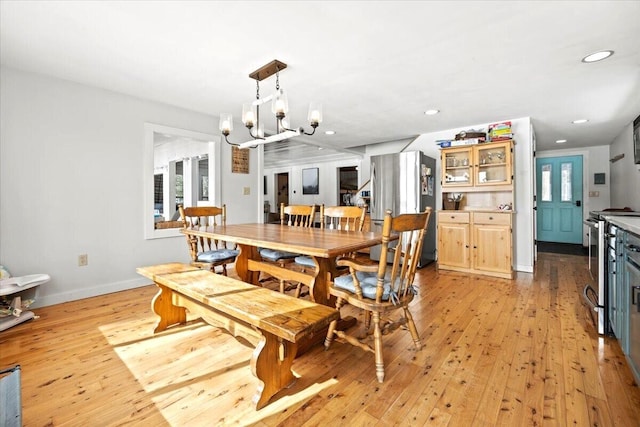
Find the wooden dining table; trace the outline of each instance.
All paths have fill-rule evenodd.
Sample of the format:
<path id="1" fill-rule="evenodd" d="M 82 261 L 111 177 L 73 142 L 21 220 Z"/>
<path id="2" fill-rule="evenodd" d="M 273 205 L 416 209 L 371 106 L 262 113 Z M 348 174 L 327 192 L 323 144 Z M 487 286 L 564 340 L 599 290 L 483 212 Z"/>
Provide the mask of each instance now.
<path id="1" fill-rule="evenodd" d="M 234 242 L 240 250 L 235 266 L 237 273 L 241 280 L 259 286 L 259 277 L 261 272 L 273 272 L 283 268 L 262 260 L 259 253 L 259 248 L 264 248 L 295 253 L 312 257 L 316 264 L 316 269 L 305 274 L 313 279 L 308 282 L 311 300 L 324 305 L 335 306 L 329 295 L 329 284 L 336 273 L 336 257 L 380 244 L 383 236 L 377 233 L 315 228 L 294 227 L 277 224 L 248 223 L 244 224 L 187 227 L 181 230 L 183 234 Z"/>

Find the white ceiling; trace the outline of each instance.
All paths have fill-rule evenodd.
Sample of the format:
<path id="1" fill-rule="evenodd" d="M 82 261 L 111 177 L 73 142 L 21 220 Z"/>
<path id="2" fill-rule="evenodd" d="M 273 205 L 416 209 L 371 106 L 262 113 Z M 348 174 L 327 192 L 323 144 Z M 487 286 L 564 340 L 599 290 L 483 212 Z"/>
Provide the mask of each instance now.
<path id="1" fill-rule="evenodd" d="M 289 65 L 280 75 L 281 86 L 288 92 L 292 126 L 305 126 L 308 101 L 323 103 L 324 121 L 315 135 L 306 139 L 311 144 L 340 149 L 415 137 L 419 134 L 521 117 L 532 117 L 539 150 L 609 144 L 640 112 L 640 1 L 496 2 L 379 1 L 231 2 L 128 1 L 77 2 L 43 1 L 0 1 L 0 57 L 2 65 L 45 74 L 217 116 L 228 111 L 237 119 L 230 139 L 242 143 L 248 138 L 239 120 L 242 103 L 255 99 L 255 82 L 247 75 L 275 58 Z M 581 57 L 604 48 L 616 51 L 609 60 L 592 64 L 581 63 Z M 274 91 L 274 77 L 260 83 L 263 96 Z M 423 112 L 433 107 L 442 111 L 437 116 L 425 116 Z M 572 119 L 589 118 L 585 125 L 573 125 Z M 337 131 L 333 137 L 323 134 L 328 129 Z M 563 146 L 555 144 L 556 139 L 568 139 Z"/>

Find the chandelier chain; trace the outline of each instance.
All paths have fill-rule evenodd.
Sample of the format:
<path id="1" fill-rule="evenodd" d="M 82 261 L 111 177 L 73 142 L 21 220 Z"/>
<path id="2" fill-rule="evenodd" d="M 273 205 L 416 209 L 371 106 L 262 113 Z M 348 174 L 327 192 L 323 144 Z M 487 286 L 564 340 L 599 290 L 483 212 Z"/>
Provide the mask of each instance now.
<path id="1" fill-rule="evenodd" d="M 277 92 L 280 88 L 279 83 L 279 70 L 280 69 L 276 68 L 277 72 L 276 70 L 276 90 Z"/>
<path id="2" fill-rule="evenodd" d="M 260 99 L 259 90 L 259 82 L 260 81 L 256 80 L 256 99 L 258 100 Z"/>

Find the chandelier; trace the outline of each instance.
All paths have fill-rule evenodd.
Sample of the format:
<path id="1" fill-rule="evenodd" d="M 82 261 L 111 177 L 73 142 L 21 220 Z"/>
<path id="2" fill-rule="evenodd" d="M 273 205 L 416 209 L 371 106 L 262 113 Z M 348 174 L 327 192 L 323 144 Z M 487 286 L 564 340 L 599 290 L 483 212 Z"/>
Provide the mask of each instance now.
<path id="1" fill-rule="evenodd" d="M 313 130 L 310 134 L 301 127 L 294 129 L 289 127 L 286 121 L 286 117 L 288 113 L 288 103 L 286 94 L 279 84 L 279 72 L 285 69 L 287 65 L 280 61 L 274 60 L 248 75 L 256 81 L 256 100 L 251 103 L 243 105 L 242 122 L 247 128 L 252 139 L 240 144 L 229 142 L 228 137 L 233 129 L 233 119 L 231 114 L 225 113 L 220 115 L 219 128 L 228 144 L 242 148 L 255 148 L 259 145 L 280 141 L 301 135 L 313 135 L 316 129 L 322 121 L 322 110 L 320 104 L 310 103 L 308 118 L 309 123 Z M 260 107 L 271 101 L 271 111 L 275 115 L 276 133 L 265 137 L 264 126 L 260 116 L 261 111 Z M 260 99 L 260 91 L 259 82 L 276 74 L 276 93 Z"/>

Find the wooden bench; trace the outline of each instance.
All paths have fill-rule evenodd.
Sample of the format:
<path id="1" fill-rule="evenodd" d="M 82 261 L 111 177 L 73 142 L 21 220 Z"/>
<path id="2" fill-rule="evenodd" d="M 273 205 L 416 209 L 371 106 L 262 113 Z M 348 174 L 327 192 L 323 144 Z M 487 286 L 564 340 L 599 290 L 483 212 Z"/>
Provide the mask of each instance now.
<path id="1" fill-rule="evenodd" d="M 257 410 L 265 407 L 273 395 L 292 384 L 296 378 L 290 368 L 296 355 L 298 342 L 310 339 L 313 334 L 324 334 L 329 323 L 339 317 L 339 312 L 332 308 L 309 301 L 299 299 L 181 263 L 172 263 L 161 265 L 137 268 L 138 273 L 154 281 L 160 290 L 152 301 L 152 309 L 160 318 L 153 332 L 158 333 L 172 326 L 186 323 L 186 310 L 214 326 L 223 328 L 236 337 L 244 338 L 256 347 L 251 360 L 252 373 L 262 382 L 253 398 Z"/>

